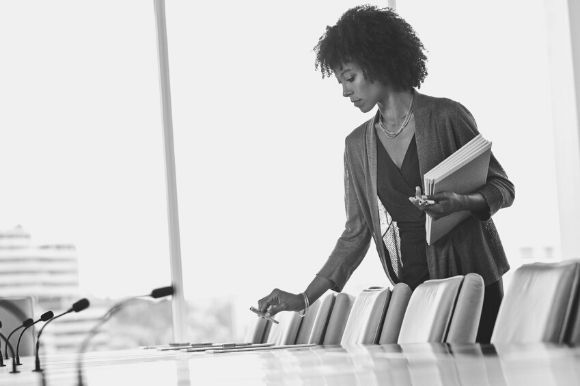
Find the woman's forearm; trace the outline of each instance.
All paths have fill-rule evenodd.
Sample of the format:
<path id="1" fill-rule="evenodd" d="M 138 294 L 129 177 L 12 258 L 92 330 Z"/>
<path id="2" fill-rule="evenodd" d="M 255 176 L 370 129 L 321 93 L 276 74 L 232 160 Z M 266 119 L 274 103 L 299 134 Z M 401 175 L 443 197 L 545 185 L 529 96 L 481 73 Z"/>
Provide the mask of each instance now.
<path id="1" fill-rule="evenodd" d="M 461 210 L 468 210 L 474 212 L 478 212 L 482 210 L 488 209 L 487 203 L 484 197 L 481 193 L 474 193 L 470 194 L 466 194 L 462 195 Z"/>
<path id="2" fill-rule="evenodd" d="M 330 280 L 318 275 L 317 275 L 308 286 L 304 292 L 308 298 L 310 304 L 312 304 L 320 297 L 329 289 L 333 287 L 333 283 Z"/>
<path id="3" fill-rule="evenodd" d="M 461 196 L 461 210 L 467 210 L 473 213 L 484 213 L 489 212 L 489 207 L 487 202 L 484 197 L 481 193 L 474 193 L 470 194 L 466 194 Z"/>

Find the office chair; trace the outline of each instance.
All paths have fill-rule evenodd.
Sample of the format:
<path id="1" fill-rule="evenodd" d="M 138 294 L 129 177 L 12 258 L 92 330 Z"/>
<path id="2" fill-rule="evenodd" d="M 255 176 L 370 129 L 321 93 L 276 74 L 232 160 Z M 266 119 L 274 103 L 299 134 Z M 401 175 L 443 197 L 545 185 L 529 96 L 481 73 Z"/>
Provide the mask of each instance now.
<path id="1" fill-rule="evenodd" d="M 302 319 L 297 312 L 291 311 L 281 311 L 273 317 L 278 320 L 280 324 L 272 324 L 267 338 L 265 343 L 272 343 L 276 345 L 292 345 L 296 344 L 296 340 Z"/>
<path id="2" fill-rule="evenodd" d="M 260 317 L 253 317 L 250 325 L 245 335 L 243 342 L 256 344 L 265 343 L 269 333 L 272 323 L 269 321 Z"/>
<path id="3" fill-rule="evenodd" d="M 455 276 L 447 279 L 429 280 L 421 284 L 413 291 L 402 322 L 400 333 L 398 339 L 398 344 L 412 343 L 445 342 L 446 335 L 451 321 L 456 300 L 463 280 L 463 276 Z"/>
<path id="4" fill-rule="evenodd" d="M 296 344 L 322 344 L 329 319 L 335 300 L 335 293 L 330 293 L 322 297 L 309 307 L 301 323 L 296 340 Z"/>
<path id="5" fill-rule="evenodd" d="M 340 344 L 342 345 L 355 344 L 372 344 L 377 343 L 380 336 L 386 310 L 390 301 L 391 292 L 389 288 L 375 287 L 371 287 L 362 291 L 353 304 Z"/>
<path id="6" fill-rule="evenodd" d="M 322 343 L 324 345 L 336 345 L 340 344 L 355 299 L 352 295 L 345 293 L 339 293 L 335 295 L 334 305 L 330 314 L 327 326 Z"/>
<path id="7" fill-rule="evenodd" d="M 578 291 L 579 267 L 578 261 L 566 261 L 558 263 L 536 263 L 523 265 L 514 272 L 510 285 L 500 307 L 490 343 L 529 343 L 540 342 L 563 343 Z"/>
<path id="8" fill-rule="evenodd" d="M 397 342 L 405 312 L 411 296 L 412 291 L 408 285 L 404 283 L 397 283 L 392 290 L 391 296 L 386 313 L 379 341 L 378 344 L 393 344 Z"/>
<path id="9" fill-rule="evenodd" d="M 482 276 L 471 273 L 464 276 L 456 302 L 451 321 L 445 342 L 450 343 L 475 343 L 484 300 L 485 285 Z"/>

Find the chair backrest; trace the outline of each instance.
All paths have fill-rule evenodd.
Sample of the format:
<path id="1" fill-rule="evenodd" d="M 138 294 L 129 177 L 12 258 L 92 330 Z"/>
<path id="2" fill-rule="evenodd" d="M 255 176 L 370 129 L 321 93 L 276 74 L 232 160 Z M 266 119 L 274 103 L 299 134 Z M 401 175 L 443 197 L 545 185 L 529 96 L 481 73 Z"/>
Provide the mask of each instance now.
<path id="1" fill-rule="evenodd" d="M 341 345 L 350 344 L 372 344 L 377 343 L 380 336 L 380 331 L 384 320 L 385 312 L 389 303 L 391 292 L 389 288 L 377 287 L 371 287 L 362 291 L 360 295 L 356 298 L 349 316 L 341 341 Z"/>
<path id="2" fill-rule="evenodd" d="M 565 343 L 573 344 L 574 345 L 578 346 L 580 343 L 580 309 L 578 308 L 577 309 L 575 317 L 571 322 L 572 324 L 571 331 L 568 338 L 566 338 Z M 578 299 L 577 301 L 576 306 L 577 307 L 579 307 L 578 303 Z"/>
<path id="3" fill-rule="evenodd" d="M 16 328 L 21 325 L 24 320 L 30 318 L 34 319 L 34 302 L 32 297 L 15 297 L 13 298 L 0 298 L 0 321 L 2 321 L 2 333 L 7 337 Z M 34 327 L 30 327 L 24 334 L 21 340 L 19 352 L 20 356 L 25 356 L 32 355 L 36 337 Z M 9 339 L 15 351 L 19 335 L 22 331 L 18 331 Z M 2 344 L 2 354 L 5 349 L 4 344 Z"/>
<path id="4" fill-rule="evenodd" d="M 245 335 L 243 342 L 248 343 L 252 343 L 257 344 L 266 342 L 272 323 L 265 319 L 257 316 L 252 318 L 252 321 Z"/>
<path id="5" fill-rule="evenodd" d="M 569 321 L 566 328 L 567 328 L 565 337 L 563 342 L 575 345 L 580 345 L 580 260 L 575 260 L 578 266 L 578 282 L 574 285 L 576 289 L 571 297 L 572 299 L 572 308 L 570 314 Z"/>
<path id="6" fill-rule="evenodd" d="M 455 306 L 445 342 L 450 343 L 475 343 L 476 338 L 483 305 L 485 286 L 483 279 L 480 275 L 473 273 L 469 273 L 464 277 Z"/>
<path id="7" fill-rule="evenodd" d="M 310 306 L 302 320 L 296 340 L 296 344 L 322 344 L 325 332 L 334 302 L 336 296 L 332 293 L 329 294 L 319 299 Z"/>
<path id="8" fill-rule="evenodd" d="M 523 265 L 514 272 L 509 288 L 500 307 L 491 340 L 492 343 L 529 343 L 540 342 L 563 343 L 578 285 L 579 266 L 577 261 L 567 261 L 559 263 L 538 263 Z"/>
<path id="9" fill-rule="evenodd" d="M 354 296 L 346 293 L 338 293 L 335 297 L 334 304 L 331 311 L 326 330 L 324 333 L 324 338 L 321 344 L 328 345 L 336 345 L 340 344 L 354 301 Z"/>
<path id="10" fill-rule="evenodd" d="M 266 342 L 275 344 L 276 345 L 292 345 L 296 343 L 296 340 L 302 319 L 297 312 L 291 311 L 282 311 L 273 317 L 280 322 L 277 324 L 273 324 L 270 329 L 268 337 Z"/>
<path id="11" fill-rule="evenodd" d="M 378 344 L 392 344 L 397 343 L 400 330 L 407 306 L 411 297 L 412 291 L 408 285 L 404 283 L 398 283 L 393 287 L 390 300 L 388 305 L 379 341 Z"/>
<path id="12" fill-rule="evenodd" d="M 463 276 L 455 276 L 450 278 L 434 280 L 429 280 L 419 285 L 413 292 L 406 310 L 402 324 L 398 340 L 398 344 L 413 343 L 426 343 L 430 342 L 439 343 L 445 342 L 447 331 L 452 318 L 455 302 L 463 280 Z"/>

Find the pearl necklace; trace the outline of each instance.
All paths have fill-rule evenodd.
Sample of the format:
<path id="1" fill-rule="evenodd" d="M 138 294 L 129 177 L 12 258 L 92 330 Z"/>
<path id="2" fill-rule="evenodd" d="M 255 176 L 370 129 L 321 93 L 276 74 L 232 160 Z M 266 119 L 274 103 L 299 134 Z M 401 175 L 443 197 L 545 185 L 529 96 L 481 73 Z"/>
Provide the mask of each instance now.
<path id="1" fill-rule="evenodd" d="M 414 101 L 415 94 L 413 93 L 411 102 L 410 102 L 408 110 L 405 116 L 405 118 L 400 127 L 397 131 L 393 132 L 387 130 L 383 123 L 382 119 L 382 115 L 379 115 L 379 120 L 378 124 L 381 129 L 385 134 L 388 138 L 394 138 L 398 136 L 407 126 L 409 122 L 413 115 Z"/>

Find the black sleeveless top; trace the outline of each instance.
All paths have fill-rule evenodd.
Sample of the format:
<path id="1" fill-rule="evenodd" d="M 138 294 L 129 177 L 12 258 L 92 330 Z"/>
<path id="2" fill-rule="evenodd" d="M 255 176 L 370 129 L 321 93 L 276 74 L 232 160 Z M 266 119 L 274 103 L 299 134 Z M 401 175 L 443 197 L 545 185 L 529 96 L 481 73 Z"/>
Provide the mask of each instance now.
<path id="1" fill-rule="evenodd" d="M 407 284 L 413 289 L 429 278 L 426 256 L 425 213 L 415 207 L 407 198 L 415 195 L 415 186 L 422 186 L 415 137 L 414 135 L 409 145 L 400 170 L 394 163 L 377 136 L 377 191 L 379 198 L 383 205 L 397 224 L 399 230 L 402 268 L 399 272 L 398 280 Z"/>

